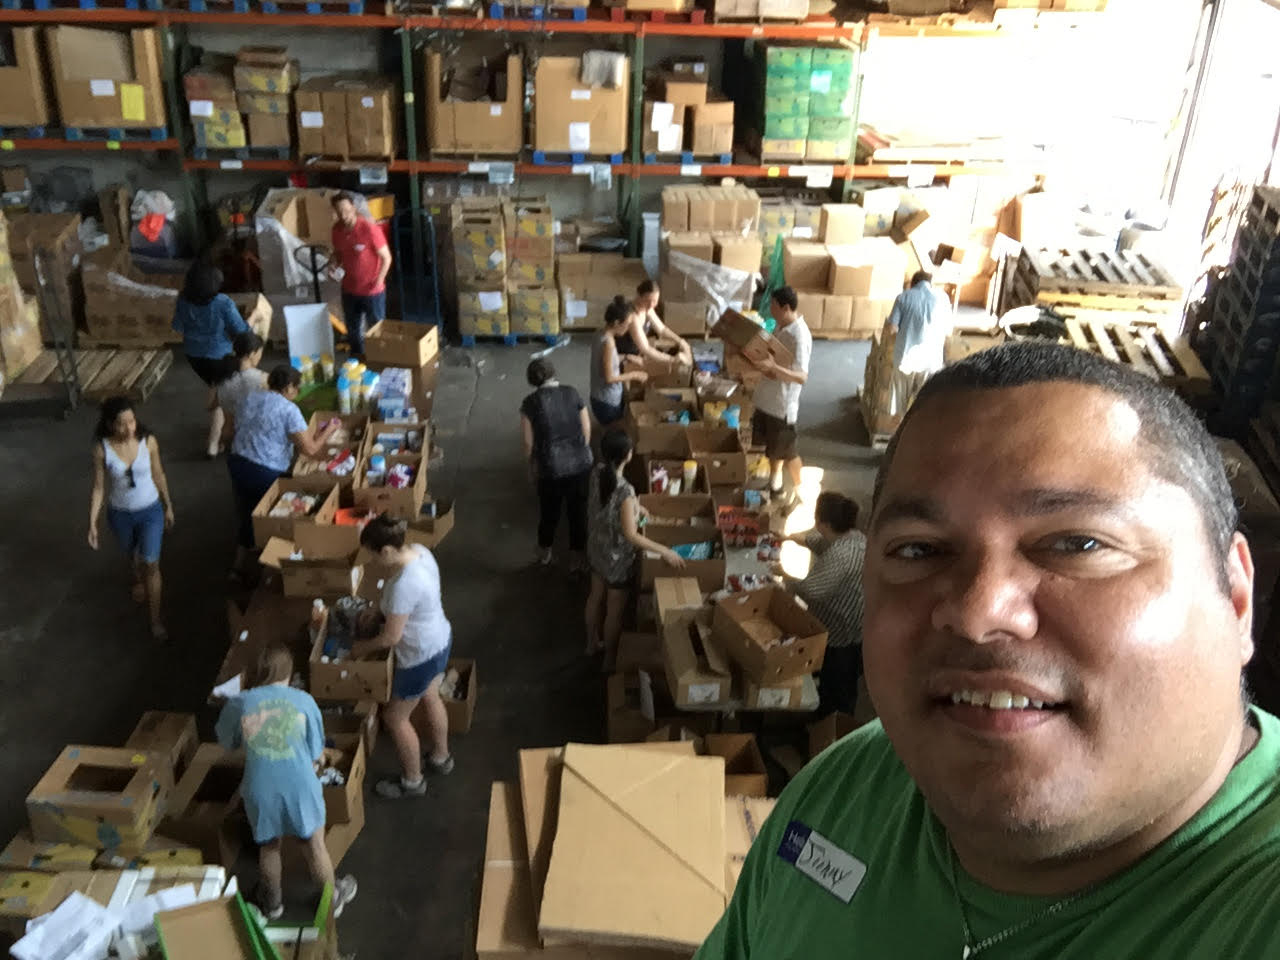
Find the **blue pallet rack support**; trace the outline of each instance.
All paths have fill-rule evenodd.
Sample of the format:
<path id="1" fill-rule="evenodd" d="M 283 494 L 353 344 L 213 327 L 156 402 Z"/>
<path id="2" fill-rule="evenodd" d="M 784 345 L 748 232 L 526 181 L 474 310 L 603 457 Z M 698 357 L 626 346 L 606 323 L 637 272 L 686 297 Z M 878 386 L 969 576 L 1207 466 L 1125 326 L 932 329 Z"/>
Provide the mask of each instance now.
<path id="1" fill-rule="evenodd" d="M 321 15 L 334 13 L 352 15 L 361 15 L 364 11 L 364 5 L 363 0 L 345 0 L 345 2 L 318 2 L 318 0 L 312 0 L 301 6 L 301 10 L 309 15 Z M 282 4 L 269 0 L 264 0 L 262 7 L 263 12 L 269 14 L 296 13 L 299 8 L 289 4 Z"/>
<path id="2" fill-rule="evenodd" d="M 43 126 L 34 126 L 32 127 L 0 127 L 0 138 L 13 140 L 20 139 L 45 139 L 48 134 L 48 129 Z"/>
<path id="3" fill-rule="evenodd" d="M 212 12 L 210 6 L 210 0 L 187 0 L 187 9 L 193 13 L 207 13 Z M 249 5 L 248 0 L 232 0 L 232 5 L 231 12 L 238 13 L 249 13 Z M 216 4 L 218 0 L 212 0 Z"/>
<path id="4" fill-rule="evenodd" d="M 696 158 L 692 152 L 686 151 L 679 155 L 661 156 L 655 153 L 645 153 L 643 161 L 645 165 L 669 164 L 678 163 L 683 166 L 698 165 L 730 165 L 732 161 L 732 155 L 727 153 L 704 158 Z"/>
<path id="5" fill-rule="evenodd" d="M 167 127 L 137 128 L 105 127 L 66 127 L 65 132 L 65 139 L 69 141 L 94 141 L 98 140 L 115 141 L 145 141 L 158 142 L 168 138 Z"/>
<path id="6" fill-rule="evenodd" d="M 536 165 L 549 166 L 592 163 L 606 163 L 617 166 L 623 164 L 623 155 L 619 153 L 612 154 L 606 158 L 600 158 L 577 152 L 568 153 L 550 152 L 535 150 L 532 155 L 532 163 Z"/>

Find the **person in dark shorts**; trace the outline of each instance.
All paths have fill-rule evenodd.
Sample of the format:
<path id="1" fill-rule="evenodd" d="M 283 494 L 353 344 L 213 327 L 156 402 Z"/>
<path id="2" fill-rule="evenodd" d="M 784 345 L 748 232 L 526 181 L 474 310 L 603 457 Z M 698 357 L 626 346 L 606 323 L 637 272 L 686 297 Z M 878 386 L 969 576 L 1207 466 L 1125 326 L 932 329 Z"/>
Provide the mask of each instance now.
<path id="1" fill-rule="evenodd" d="M 217 455 L 223 432 L 224 420 L 223 409 L 216 403 L 215 388 L 237 366 L 233 354 L 233 337 L 250 329 L 232 299 L 221 292 L 224 277 L 218 267 L 199 259 L 189 270 L 176 302 L 172 328 L 183 336 L 183 350 L 192 368 L 209 388 L 210 425 L 206 443 L 206 454 L 210 459 Z"/>
<path id="2" fill-rule="evenodd" d="M 601 458 L 590 477 L 588 512 L 590 526 L 588 556 L 592 572 L 591 588 L 586 607 L 587 655 L 603 649 L 605 672 L 612 672 L 622 629 L 622 619 L 631 591 L 635 560 L 640 550 L 657 553 L 675 570 L 684 569 L 685 561 L 672 550 L 645 537 L 639 531 L 648 514 L 638 501 L 635 489 L 622 474 L 632 455 L 632 441 L 623 430 L 615 429 L 606 432 L 601 439 Z"/>
<path id="3" fill-rule="evenodd" d="M 551 565 L 553 557 L 552 549 L 562 509 L 567 514 L 571 554 L 570 568 L 573 573 L 585 572 L 587 482 L 593 459 L 589 443 L 590 417 L 576 388 L 558 382 L 553 364 L 543 358 L 532 360 L 527 369 L 528 383 L 536 389 L 524 399 L 520 408 L 524 451 L 537 487 L 540 509 L 536 563 L 543 566 Z"/>
<path id="4" fill-rule="evenodd" d="M 623 296 L 616 296 L 606 309 L 604 330 L 597 334 L 592 344 L 590 376 L 590 400 L 592 412 L 602 427 L 607 428 L 621 421 L 625 410 L 626 384 L 632 382 L 644 383 L 648 378 L 646 371 L 635 369 L 623 372 L 623 357 L 618 348 L 618 343 L 631 328 L 633 307 Z"/>
<path id="5" fill-rule="evenodd" d="M 798 453 L 796 428 L 802 387 L 807 381 L 813 339 L 803 317 L 797 313 L 798 297 L 791 287 L 783 286 L 773 292 L 771 304 L 772 313 L 777 325 L 773 336 L 792 354 L 793 362 L 784 368 L 771 357 L 754 363 L 765 378 L 754 392 L 755 410 L 752 421 L 753 444 L 764 446 L 771 466 L 771 490 L 776 495 L 782 494 L 784 466 L 793 484 L 789 499 L 794 504 L 800 486 L 802 463 Z"/>

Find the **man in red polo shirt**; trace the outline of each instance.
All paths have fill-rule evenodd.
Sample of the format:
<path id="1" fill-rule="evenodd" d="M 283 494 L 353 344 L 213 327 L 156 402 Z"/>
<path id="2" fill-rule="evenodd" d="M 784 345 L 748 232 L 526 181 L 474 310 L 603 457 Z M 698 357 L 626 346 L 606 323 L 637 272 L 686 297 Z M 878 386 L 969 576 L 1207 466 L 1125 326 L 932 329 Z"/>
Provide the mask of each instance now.
<path id="1" fill-rule="evenodd" d="M 334 267 L 341 266 L 344 272 L 342 280 L 342 304 L 350 354 L 364 358 L 364 324 L 367 319 L 370 326 L 384 319 L 386 301 L 385 280 L 392 263 L 392 257 L 382 232 L 370 219 L 360 217 L 351 194 L 340 192 L 331 199 L 338 218 L 332 229 L 332 244 L 335 255 Z"/>

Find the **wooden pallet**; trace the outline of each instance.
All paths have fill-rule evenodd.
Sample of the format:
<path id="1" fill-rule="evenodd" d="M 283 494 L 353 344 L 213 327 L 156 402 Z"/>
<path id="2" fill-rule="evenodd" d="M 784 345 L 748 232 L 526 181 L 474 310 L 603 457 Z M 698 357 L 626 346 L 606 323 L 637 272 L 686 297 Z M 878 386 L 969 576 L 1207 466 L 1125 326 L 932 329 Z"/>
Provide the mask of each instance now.
<path id="1" fill-rule="evenodd" d="M 1089 251 L 1061 249 L 1032 252 L 1024 249 L 1019 259 L 1018 273 L 1034 279 L 1035 290 L 1042 292 L 1181 301 L 1184 290 L 1163 267 L 1143 254 L 1130 251 Z"/>
<path id="2" fill-rule="evenodd" d="M 125 395 L 136 401 L 146 401 L 172 365 L 172 352 L 167 349 L 133 350 L 98 349 L 77 349 L 74 354 L 82 394 L 88 400 L 99 401 L 115 395 Z M 62 383 L 62 378 L 54 351 L 45 349 L 16 381 L 23 384 Z"/>
<path id="3" fill-rule="evenodd" d="M 811 330 L 812 339 L 837 342 L 860 341 L 868 341 L 873 339 L 879 331 L 866 330 L 848 331 L 835 331 Z"/>
<path id="4" fill-rule="evenodd" d="M 1211 391 L 1210 376 L 1186 338 L 1168 338 L 1157 328 L 1150 326 L 1130 326 L 1106 323 L 1101 320 L 1068 318 L 1066 322 L 1069 340 L 1075 347 L 1099 354 L 1114 362 L 1125 364 L 1181 392 L 1200 394 Z"/>

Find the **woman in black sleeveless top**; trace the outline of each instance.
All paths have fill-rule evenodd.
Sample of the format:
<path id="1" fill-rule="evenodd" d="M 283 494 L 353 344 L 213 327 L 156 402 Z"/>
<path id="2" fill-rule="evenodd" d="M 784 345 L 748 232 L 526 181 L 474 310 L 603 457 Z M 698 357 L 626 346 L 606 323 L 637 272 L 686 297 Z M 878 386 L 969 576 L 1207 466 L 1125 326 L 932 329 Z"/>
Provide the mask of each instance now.
<path id="1" fill-rule="evenodd" d="M 589 441 L 591 420 L 577 389 L 557 382 L 553 366 L 546 359 L 535 359 L 527 366 L 528 383 L 536 389 L 520 404 L 524 450 L 537 486 L 540 509 L 536 563 L 545 566 L 553 562 L 552 548 L 562 509 L 568 516 L 571 572 L 577 573 L 586 571 L 585 553 L 587 537 L 587 482 L 593 462 Z"/>
<path id="2" fill-rule="evenodd" d="M 646 279 L 638 285 L 631 331 L 616 340 L 618 353 L 625 357 L 630 356 L 664 362 L 673 367 L 680 361 L 691 365 L 692 355 L 689 343 L 667 328 L 657 316 L 656 310 L 660 297 L 659 287 L 654 281 Z"/>

